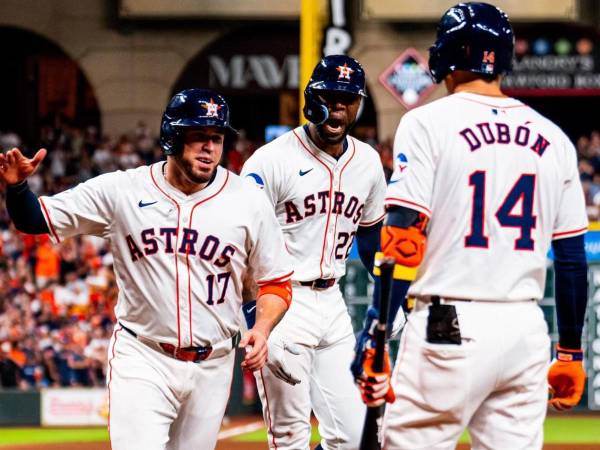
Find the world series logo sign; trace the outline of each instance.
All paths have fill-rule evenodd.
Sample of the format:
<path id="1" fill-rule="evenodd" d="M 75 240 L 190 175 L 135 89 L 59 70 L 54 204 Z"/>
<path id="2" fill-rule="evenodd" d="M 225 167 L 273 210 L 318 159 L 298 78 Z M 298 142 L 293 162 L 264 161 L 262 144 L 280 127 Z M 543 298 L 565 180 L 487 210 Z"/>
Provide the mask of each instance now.
<path id="1" fill-rule="evenodd" d="M 382 85 L 407 109 L 411 109 L 421 104 L 435 87 L 434 83 L 430 76 L 426 61 L 416 49 L 412 48 L 408 48 L 380 75 L 379 80 Z"/>

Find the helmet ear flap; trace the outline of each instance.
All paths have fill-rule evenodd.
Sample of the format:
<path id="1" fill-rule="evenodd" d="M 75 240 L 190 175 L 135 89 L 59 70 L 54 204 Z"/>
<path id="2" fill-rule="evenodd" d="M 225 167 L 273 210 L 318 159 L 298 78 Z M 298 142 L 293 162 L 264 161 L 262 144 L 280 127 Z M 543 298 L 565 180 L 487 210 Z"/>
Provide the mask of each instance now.
<path id="1" fill-rule="evenodd" d="M 319 125 L 323 123 L 327 120 L 329 115 L 329 111 L 326 105 L 321 102 L 318 97 L 313 90 L 307 87 L 304 92 L 305 104 L 303 108 L 303 113 L 306 119 L 316 125 Z"/>
<path id="2" fill-rule="evenodd" d="M 160 144 L 164 151 L 165 155 L 173 155 L 179 153 L 183 148 L 183 140 L 182 135 L 180 131 L 177 127 L 172 126 L 169 120 L 164 116 L 161 124 L 160 137 Z"/>

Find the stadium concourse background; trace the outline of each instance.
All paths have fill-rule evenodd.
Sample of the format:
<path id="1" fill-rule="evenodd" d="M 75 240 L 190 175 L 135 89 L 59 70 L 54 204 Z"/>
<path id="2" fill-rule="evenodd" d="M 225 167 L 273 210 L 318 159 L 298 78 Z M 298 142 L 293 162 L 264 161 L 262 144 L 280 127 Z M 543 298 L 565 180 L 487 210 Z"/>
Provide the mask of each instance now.
<path id="1" fill-rule="evenodd" d="M 301 7 L 309 0 L 230 0 L 226 2 L 191 0 L 0 0 L 0 99 L 0 152 L 19 145 L 30 156 L 39 146 L 49 151 L 42 168 L 29 182 L 36 194 L 53 194 L 102 173 L 132 168 L 164 159 L 156 139 L 162 111 L 172 94 L 186 87 L 210 87 L 224 94 L 232 109 L 232 125 L 241 131 L 237 141 L 227 142 L 222 164 L 236 174 L 257 147 L 300 122 L 301 62 Z M 101 239 L 80 238 L 52 246 L 46 236 L 28 237 L 14 230 L 4 208 L 4 186 L 0 186 L 0 449 L 108 449 L 106 428 L 107 400 L 105 387 L 107 347 L 114 321 L 113 309 L 117 294 L 110 250 Z M 487 0 L 505 9 L 514 22 L 516 41 L 514 73 L 503 81 L 505 91 L 544 113 L 561 126 L 576 145 L 590 221 L 600 220 L 600 4 L 595 0 Z M 444 95 L 444 88 L 433 85 L 427 73 L 427 49 L 434 37 L 434 25 L 453 0 L 394 0 L 313 0 L 321 5 L 320 19 L 313 21 L 318 31 L 312 41 L 320 51 L 347 52 L 363 63 L 368 79 L 368 98 L 353 134 L 377 149 L 387 177 L 393 169 L 392 140 L 397 124 L 406 111 Z M 545 432 L 547 448 L 600 449 L 600 327 L 600 225 L 593 223 L 585 241 L 590 270 L 589 304 L 584 338 L 588 379 L 585 397 L 575 412 L 547 419 Z M 218 450 L 266 448 L 266 436 L 252 374 L 241 374 L 238 364 Z M 356 328 L 360 327 L 370 296 L 368 277 L 353 251 L 346 276 L 341 282 Z M 550 253 L 548 260 L 548 282 L 542 306 L 554 343 L 557 338 Z"/>

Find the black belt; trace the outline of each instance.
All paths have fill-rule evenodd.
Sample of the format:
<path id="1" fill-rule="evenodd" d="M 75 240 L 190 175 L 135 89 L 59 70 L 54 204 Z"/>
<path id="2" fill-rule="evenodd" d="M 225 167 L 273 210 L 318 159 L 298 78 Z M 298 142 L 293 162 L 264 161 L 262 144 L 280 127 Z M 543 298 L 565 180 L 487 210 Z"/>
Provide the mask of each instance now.
<path id="1" fill-rule="evenodd" d="M 323 279 L 319 278 L 321 279 L 317 279 L 310 281 L 302 281 L 298 283 L 303 286 L 308 286 L 315 290 L 324 290 L 334 286 L 336 282 L 336 278 L 327 279 Z"/>
<path id="2" fill-rule="evenodd" d="M 201 347 L 192 347 L 194 346 L 180 348 L 172 344 L 167 343 L 153 342 L 157 345 L 166 353 L 176 359 L 184 361 L 197 362 L 205 360 L 213 353 L 213 346 Z M 229 347 L 229 350 L 235 348 L 240 339 L 240 334 L 236 332 L 236 335 L 228 339 L 231 342 L 225 347 Z M 139 340 L 142 340 L 135 332 L 119 322 L 119 325 L 132 336 Z M 220 353 L 224 350 L 222 345 L 217 344 L 216 354 Z M 148 341 L 148 339 L 142 339 L 144 341 Z M 223 344 L 227 343 L 223 340 Z"/>

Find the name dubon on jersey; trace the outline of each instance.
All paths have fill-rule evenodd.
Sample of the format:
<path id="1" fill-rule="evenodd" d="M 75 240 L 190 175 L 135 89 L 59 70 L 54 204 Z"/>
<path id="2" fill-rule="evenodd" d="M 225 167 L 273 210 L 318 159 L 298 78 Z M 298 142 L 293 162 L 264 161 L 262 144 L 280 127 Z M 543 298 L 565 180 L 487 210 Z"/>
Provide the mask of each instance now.
<path id="1" fill-rule="evenodd" d="M 466 93 L 457 93 L 411 111 L 403 117 L 397 131 L 394 144 L 394 170 L 386 195 L 386 204 L 403 206 L 417 210 L 431 217 L 427 232 L 427 249 L 416 279 L 408 293 L 416 296 L 437 295 L 453 298 L 513 301 L 542 298 L 545 280 L 547 255 L 551 240 L 569 237 L 585 233 L 588 224 L 583 193 L 578 174 L 576 151 L 566 135 L 554 124 L 526 105 L 512 98 L 498 98 Z"/>
<path id="2" fill-rule="evenodd" d="M 260 148 L 246 162 L 242 171 L 242 176 L 259 185 L 270 199 L 283 232 L 287 248 L 291 256 L 294 270 L 293 280 L 308 281 L 320 278 L 339 278 L 345 274 L 345 266 L 358 226 L 369 226 L 381 221 L 384 215 L 383 202 L 385 194 L 385 178 L 379 156 L 371 146 L 348 136 L 346 150 L 338 160 L 316 147 L 308 137 L 304 127 L 298 127 Z"/>
<path id="3" fill-rule="evenodd" d="M 201 191 L 188 196 L 169 184 L 163 174 L 164 161 L 150 166 L 105 174 L 51 197 L 41 197 L 40 200 L 54 243 L 82 233 L 110 239 L 119 294 L 115 312 L 119 321 L 142 336 L 181 347 L 208 345 L 229 338 L 239 330 L 242 282 L 249 265 L 259 285 L 272 280 L 284 281 L 290 278 L 292 271 L 279 227 L 271 207 L 260 190 L 251 188 L 237 176 L 220 167 L 211 183 Z"/>

